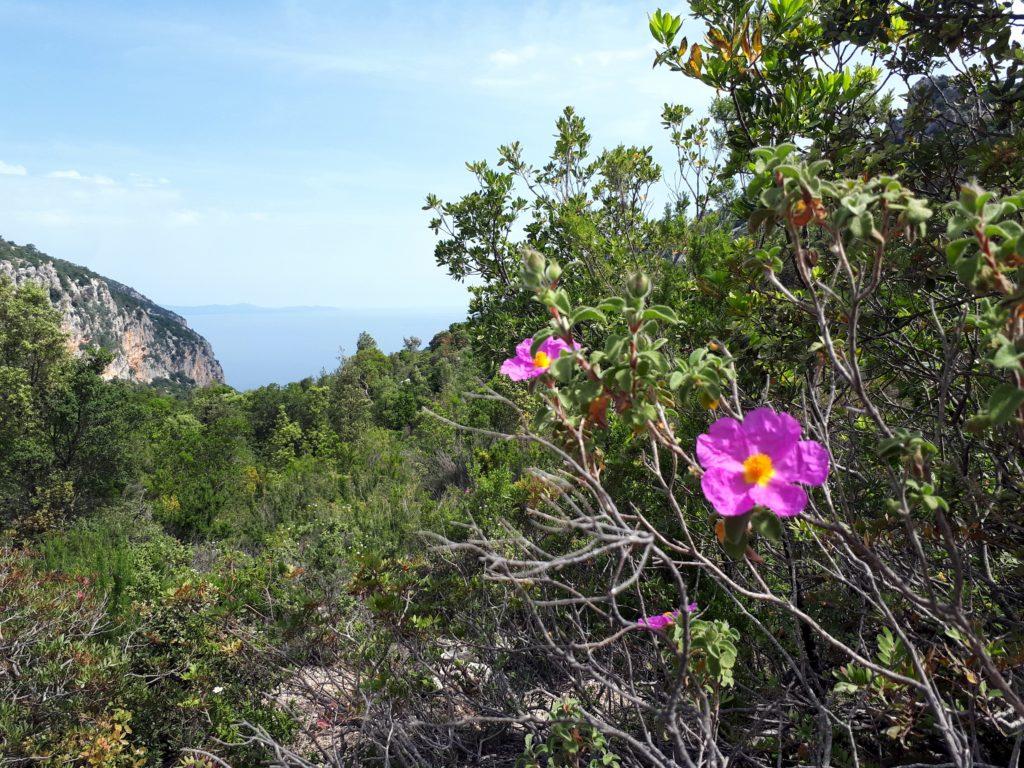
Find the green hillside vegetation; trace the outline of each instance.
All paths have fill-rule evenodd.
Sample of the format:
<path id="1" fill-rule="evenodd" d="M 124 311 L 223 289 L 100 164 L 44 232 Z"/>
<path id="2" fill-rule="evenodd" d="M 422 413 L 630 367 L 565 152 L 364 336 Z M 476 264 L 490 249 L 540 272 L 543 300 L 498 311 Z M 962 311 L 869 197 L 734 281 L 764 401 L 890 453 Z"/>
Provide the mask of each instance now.
<path id="1" fill-rule="evenodd" d="M 507 143 L 492 161 L 470 162 L 465 196 L 425 199 L 439 267 L 474 286 L 468 320 L 388 355 L 367 334 L 331 374 L 242 393 L 225 386 L 174 392 L 101 380 L 102 352 L 72 359 L 42 291 L 0 282 L 0 764 L 62 766 L 686 766 L 1014 766 L 1024 744 L 1024 178 L 1022 54 L 1008 2 L 973 0 L 880 3 L 849 0 L 692 1 L 700 39 L 681 39 L 682 17 L 658 10 L 649 17 L 659 65 L 718 94 L 707 118 L 668 103 L 661 116 L 677 165 L 661 168 L 650 147 L 593 148 L 584 118 L 566 107 L 551 152 Z"/>

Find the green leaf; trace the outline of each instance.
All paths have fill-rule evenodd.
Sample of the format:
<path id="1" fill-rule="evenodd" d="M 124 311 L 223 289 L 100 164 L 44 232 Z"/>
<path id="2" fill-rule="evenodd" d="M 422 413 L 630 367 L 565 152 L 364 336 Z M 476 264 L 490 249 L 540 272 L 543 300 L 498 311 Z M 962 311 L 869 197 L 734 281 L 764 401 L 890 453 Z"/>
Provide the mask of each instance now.
<path id="1" fill-rule="evenodd" d="M 626 391 L 630 390 L 632 383 L 633 377 L 631 369 L 627 368 L 622 368 L 615 373 L 614 379 L 616 384 L 621 390 Z"/>
<path id="2" fill-rule="evenodd" d="M 679 322 L 678 317 L 673 309 L 664 305 L 655 305 L 646 309 L 643 314 L 643 320 L 657 319 L 672 324 L 676 324 Z"/>
<path id="3" fill-rule="evenodd" d="M 741 560 L 745 558 L 747 546 L 747 535 L 744 533 L 741 541 L 737 542 L 730 541 L 728 538 L 722 542 L 723 548 L 730 557 L 735 560 Z"/>
<path id="4" fill-rule="evenodd" d="M 550 299 L 551 304 L 561 311 L 563 314 L 570 315 L 572 311 L 571 301 L 566 291 L 562 289 L 554 291 Z"/>
<path id="5" fill-rule="evenodd" d="M 891 665 L 895 660 L 897 642 L 889 627 L 884 627 L 877 637 L 878 649 L 878 658 L 884 665 Z"/>
<path id="6" fill-rule="evenodd" d="M 980 268 L 980 260 L 978 256 L 962 257 L 957 263 L 956 269 L 961 281 L 968 285 L 972 284 Z"/>
<path id="7" fill-rule="evenodd" d="M 746 535 L 752 512 L 741 515 L 723 518 L 725 531 L 725 541 L 736 543 L 743 541 L 745 550 L 746 542 Z"/>
<path id="8" fill-rule="evenodd" d="M 770 226 L 776 217 L 776 212 L 767 208 L 757 208 L 749 215 L 747 226 L 751 234 L 755 234 L 760 230 L 762 226 Z"/>
<path id="9" fill-rule="evenodd" d="M 850 223 L 850 232 L 860 239 L 868 239 L 871 235 L 874 229 L 874 223 L 873 218 L 870 212 L 866 212 L 852 219 Z"/>
<path id="10" fill-rule="evenodd" d="M 603 312 L 622 312 L 626 305 L 626 301 L 620 297 L 611 297 L 601 301 L 598 306 Z"/>
<path id="11" fill-rule="evenodd" d="M 949 243 L 946 247 L 946 253 L 950 263 L 953 263 L 962 256 L 965 250 L 977 241 L 973 238 L 962 238 Z"/>
<path id="12" fill-rule="evenodd" d="M 571 378 L 576 362 L 574 356 L 570 354 L 562 354 L 550 365 L 549 372 L 557 379 L 563 382 L 567 381 Z"/>
<path id="13" fill-rule="evenodd" d="M 756 513 L 752 520 L 752 528 L 759 534 L 774 541 L 779 541 L 782 536 L 782 526 L 780 518 L 769 510 L 763 510 Z"/>
<path id="14" fill-rule="evenodd" d="M 1015 415 L 1017 410 L 1024 401 L 1024 390 L 1010 384 L 1002 384 L 994 391 L 988 402 L 987 411 L 994 426 L 1010 421 Z"/>
<path id="15" fill-rule="evenodd" d="M 649 29 L 654 39 L 660 43 L 664 43 L 664 35 L 661 28 L 662 15 L 659 8 L 649 19 Z"/>
<path id="16" fill-rule="evenodd" d="M 649 362 L 652 367 L 657 371 L 663 371 L 667 366 L 666 358 L 659 352 L 651 350 L 645 350 L 639 354 L 640 359 Z"/>
<path id="17" fill-rule="evenodd" d="M 990 361 L 997 368 L 1016 370 L 1024 373 L 1024 366 L 1022 366 L 1021 361 L 1024 356 L 1024 352 L 1017 352 L 1013 343 L 1008 340 L 1000 346 Z"/>
<path id="18" fill-rule="evenodd" d="M 603 312 L 593 307 L 584 306 L 576 309 L 572 314 L 570 320 L 570 324 L 573 325 L 586 321 L 595 321 L 605 323 L 607 319 Z"/>
<path id="19" fill-rule="evenodd" d="M 888 438 L 881 441 L 876 451 L 880 458 L 886 459 L 898 457 L 902 452 L 904 448 L 904 438 L 897 436 L 898 437 Z"/>

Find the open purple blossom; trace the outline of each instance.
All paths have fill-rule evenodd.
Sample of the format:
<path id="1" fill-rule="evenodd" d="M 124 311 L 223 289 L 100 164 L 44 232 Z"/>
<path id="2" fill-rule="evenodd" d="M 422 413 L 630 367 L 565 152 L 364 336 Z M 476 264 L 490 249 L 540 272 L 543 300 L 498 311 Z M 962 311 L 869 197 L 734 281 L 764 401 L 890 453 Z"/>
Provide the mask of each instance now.
<path id="1" fill-rule="evenodd" d="M 570 349 L 570 345 L 561 339 L 555 338 L 549 338 L 543 341 L 535 354 L 530 354 L 533 343 L 533 338 L 526 338 L 516 346 L 516 355 L 504 361 L 499 371 L 514 381 L 522 381 L 538 377 L 544 374 L 553 362 L 565 351 Z M 574 342 L 571 349 L 578 349 L 579 345 Z"/>
<path id="2" fill-rule="evenodd" d="M 653 629 L 662 629 L 675 622 L 681 612 L 677 611 L 669 611 L 656 615 L 639 618 L 637 623 Z M 696 602 L 693 602 L 684 607 L 687 613 L 692 613 L 696 611 L 698 606 Z"/>
<path id="3" fill-rule="evenodd" d="M 815 486 L 825 483 L 829 470 L 829 453 L 821 444 L 812 440 L 801 440 L 801 424 L 788 413 L 776 413 L 772 408 L 762 407 L 749 412 L 743 422 L 727 417 L 716 420 L 706 433 L 697 438 L 697 456 L 705 470 L 701 482 L 702 491 L 717 512 L 726 517 L 742 515 L 757 505 L 766 507 L 780 517 L 799 515 L 809 502 L 806 491 L 796 483 Z"/>

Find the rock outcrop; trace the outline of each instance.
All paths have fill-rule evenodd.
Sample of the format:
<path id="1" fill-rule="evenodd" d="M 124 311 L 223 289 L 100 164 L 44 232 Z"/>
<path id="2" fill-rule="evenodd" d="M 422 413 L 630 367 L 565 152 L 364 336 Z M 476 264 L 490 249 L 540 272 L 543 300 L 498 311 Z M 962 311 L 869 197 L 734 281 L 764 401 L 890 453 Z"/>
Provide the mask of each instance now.
<path id="1" fill-rule="evenodd" d="M 223 371 L 208 341 L 189 327 L 184 318 L 155 304 L 134 289 L 99 275 L 83 267 L 42 254 L 33 245 L 18 246 L 0 238 L 0 278 L 5 276 L 17 284 L 32 282 L 40 284 L 48 290 L 51 303 L 62 315 L 62 323 L 74 352 L 91 347 L 103 347 L 113 353 L 114 359 L 104 372 L 105 377 L 149 383 L 165 380 L 191 386 L 204 386 L 225 381 Z"/>

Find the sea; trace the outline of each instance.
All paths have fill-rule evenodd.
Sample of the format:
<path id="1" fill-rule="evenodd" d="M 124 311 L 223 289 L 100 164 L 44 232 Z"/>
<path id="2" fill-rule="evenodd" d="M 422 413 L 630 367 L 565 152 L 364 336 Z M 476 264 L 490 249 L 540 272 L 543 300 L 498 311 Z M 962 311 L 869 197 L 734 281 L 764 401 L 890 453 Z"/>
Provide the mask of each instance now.
<path id="1" fill-rule="evenodd" d="M 350 309 L 330 307 L 295 307 L 273 308 L 241 304 L 205 306 L 172 306 L 168 308 L 185 318 L 189 325 L 209 341 L 224 370 L 227 383 L 238 390 L 248 390 L 272 383 L 285 384 L 335 370 L 341 358 L 355 352 L 358 337 L 363 330 L 373 336 L 382 351 L 391 352 L 401 349 L 405 338 L 416 336 L 426 345 L 436 333 L 465 318 L 465 307 L 418 309 Z"/>

